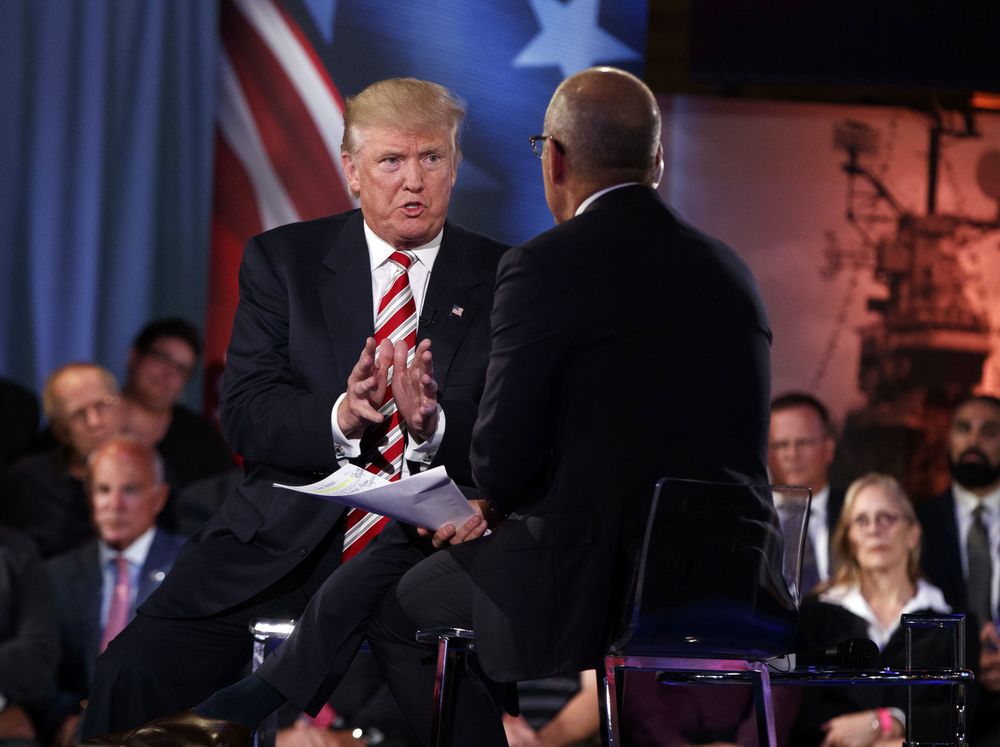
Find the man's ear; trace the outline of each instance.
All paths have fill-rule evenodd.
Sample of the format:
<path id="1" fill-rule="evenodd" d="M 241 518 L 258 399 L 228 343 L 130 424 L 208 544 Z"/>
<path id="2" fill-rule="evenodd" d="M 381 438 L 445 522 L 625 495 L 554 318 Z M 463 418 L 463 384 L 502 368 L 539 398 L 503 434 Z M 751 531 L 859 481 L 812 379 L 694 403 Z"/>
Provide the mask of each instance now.
<path id="1" fill-rule="evenodd" d="M 559 184 L 563 183 L 566 177 L 566 160 L 565 155 L 561 149 L 551 140 L 545 150 L 546 156 L 549 160 L 548 165 L 549 180 L 554 184 Z"/>
<path id="2" fill-rule="evenodd" d="M 341 155 L 343 170 L 347 180 L 347 185 L 352 195 L 356 198 L 360 196 L 360 181 L 358 177 L 358 171 L 354 156 L 350 153 L 342 151 Z"/>
<path id="3" fill-rule="evenodd" d="M 652 181 L 652 188 L 657 189 L 662 179 L 664 171 L 664 167 L 663 148 L 661 143 L 658 147 L 656 155 L 656 164 Z"/>

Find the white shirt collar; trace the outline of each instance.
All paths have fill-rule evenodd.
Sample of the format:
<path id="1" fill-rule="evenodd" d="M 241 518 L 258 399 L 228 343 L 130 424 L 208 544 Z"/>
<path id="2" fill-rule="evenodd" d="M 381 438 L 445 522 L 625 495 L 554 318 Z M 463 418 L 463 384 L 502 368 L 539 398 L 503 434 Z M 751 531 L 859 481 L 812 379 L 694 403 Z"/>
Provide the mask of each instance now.
<path id="1" fill-rule="evenodd" d="M 617 184 L 600 190 L 589 196 L 579 205 L 574 215 L 579 215 L 586 210 L 587 207 L 597 199 L 607 193 L 620 188 L 637 185 L 641 185 L 643 183 L 634 181 Z"/>
<path id="2" fill-rule="evenodd" d="M 971 514 L 976 507 L 982 503 L 990 515 L 995 515 L 1000 508 L 1000 485 L 995 489 L 982 498 L 960 484 L 953 482 L 952 485 L 953 494 L 957 504 L 963 513 Z"/>
<path id="3" fill-rule="evenodd" d="M 898 627 L 902 615 L 920 610 L 930 610 L 942 614 L 947 614 L 952 610 L 946 603 L 941 590 L 922 579 L 918 579 L 916 593 L 904 605 L 898 617 L 887 626 L 883 626 L 864 598 L 860 590 L 860 585 L 856 584 L 849 586 L 835 586 L 819 594 L 820 601 L 839 606 L 864 620 L 868 625 L 868 637 L 882 650 Z"/>
<path id="4" fill-rule="evenodd" d="M 374 270 L 384 264 L 396 249 L 390 244 L 376 234 L 364 220 L 364 229 L 370 260 L 370 269 Z M 440 249 L 444 228 L 437 235 L 428 242 L 407 251 L 413 252 L 417 260 L 425 266 L 428 272 L 432 271 L 434 262 Z"/>
<path id="5" fill-rule="evenodd" d="M 111 560 L 122 554 L 132 567 L 140 568 L 144 565 L 156 532 L 156 527 L 152 526 L 134 541 L 122 552 L 113 549 L 100 539 L 98 543 L 100 563 L 102 568 Z"/>

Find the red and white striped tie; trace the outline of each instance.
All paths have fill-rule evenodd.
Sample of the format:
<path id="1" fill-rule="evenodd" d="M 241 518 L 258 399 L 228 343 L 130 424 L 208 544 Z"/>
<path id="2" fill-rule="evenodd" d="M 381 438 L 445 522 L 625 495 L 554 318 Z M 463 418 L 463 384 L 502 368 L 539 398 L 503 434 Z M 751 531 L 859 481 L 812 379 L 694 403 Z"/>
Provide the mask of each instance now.
<path id="1" fill-rule="evenodd" d="M 381 300 L 376 317 L 374 337 L 378 346 L 385 338 L 394 343 L 404 339 L 408 349 L 407 364 L 412 361 L 416 344 L 417 314 L 407 272 L 415 258 L 411 252 L 397 250 L 388 258 L 400 268 Z M 385 396 L 379 410 L 385 418 L 381 424 L 372 428 L 373 447 L 364 469 L 393 481 L 400 479 L 405 445 L 404 433 L 392 393 L 391 386 L 387 386 Z M 342 561 L 345 561 L 357 554 L 375 537 L 388 522 L 388 518 L 359 509 L 350 509 L 347 515 Z M 391 385 L 393 371 L 390 367 L 388 380 Z"/>

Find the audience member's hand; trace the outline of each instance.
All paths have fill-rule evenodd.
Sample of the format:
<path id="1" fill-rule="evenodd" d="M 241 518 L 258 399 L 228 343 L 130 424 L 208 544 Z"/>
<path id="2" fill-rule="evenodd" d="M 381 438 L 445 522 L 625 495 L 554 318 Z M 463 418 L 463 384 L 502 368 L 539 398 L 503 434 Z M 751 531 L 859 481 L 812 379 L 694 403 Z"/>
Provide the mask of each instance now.
<path id="1" fill-rule="evenodd" d="M 81 718 L 80 714 L 69 715 L 60 726 L 53 738 L 53 743 L 54 747 L 73 747 L 79 744 L 80 736 L 78 732 Z"/>
<path id="2" fill-rule="evenodd" d="M 509 747 L 542 747 L 542 742 L 537 733 L 521 715 L 516 717 L 505 713 L 503 719 L 503 724 Z"/>
<path id="3" fill-rule="evenodd" d="M 996 692 L 1000 690 L 1000 637 L 995 626 L 992 622 L 988 622 L 982 627 L 980 635 L 981 649 L 979 681 L 985 689 Z"/>
<path id="4" fill-rule="evenodd" d="M 345 436 L 359 439 L 367 425 L 381 423 L 384 418 L 378 410 L 383 400 L 387 385 L 387 372 L 392 353 L 390 344 L 386 341 L 377 358 L 375 338 L 368 338 L 358 361 L 350 373 L 345 391 L 346 395 L 339 406 L 337 414 L 338 425 Z"/>
<path id="5" fill-rule="evenodd" d="M 367 740 L 354 738 L 349 730 L 340 730 L 334 731 L 319 728 L 304 721 L 298 721 L 293 726 L 279 730 L 276 739 L 276 747 L 362 747 L 368 744 Z"/>
<path id="6" fill-rule="evenodd" d="M 821 747 L 870 747 L 881 735 L 880 730 L 872 728 L 873 718 L 873 711 L 863 711 L 835 717 L 821 726 L 825 730 L 826 735 Z"/>
<path id="7" fill-rule="evenodd" d="M 429 440 L 434 434 L 438 421 L 437 384 L 433 372 L 433 361 L 430 349 L 431 341 L 426 338 L 417 345 L 412 363 L 407 365 L 407 347 L 404 341 L 397 342 L 393 351 L 392 393 L 401 418 L 407 423 L 407 432 L 419 441 Z"/>
<path id="8" fill-rule="evenodd" d="M 36 735 L 30 719 L 24 709 L 16 705 L 11 705 L 0 712 L 0 740 L 10 740 L 16 742 L 21 740 L 32 741 Z"/>
<path id="9" fill-rule="evenodd" d="M 470 505 L 476 514 L 459 527 L 452 524 L 445 524 L 434 532 L 432 538 L 432 543 L 435 548 L 441 548 L 450 544 L 454 545 L 480 537 L 486 532 L 488 525 L 484 514 L 487 510 L 486 501 L 481 499 L 469 500 Z M 430 531 L 424 528 L 418 528 L 418 534 L 424 536 L 431 535 Z"/>

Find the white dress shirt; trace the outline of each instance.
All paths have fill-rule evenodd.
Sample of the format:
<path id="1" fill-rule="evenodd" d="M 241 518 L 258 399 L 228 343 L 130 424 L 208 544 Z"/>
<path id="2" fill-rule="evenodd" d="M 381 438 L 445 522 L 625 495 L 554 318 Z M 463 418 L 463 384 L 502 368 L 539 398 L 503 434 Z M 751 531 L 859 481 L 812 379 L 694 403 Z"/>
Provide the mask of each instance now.
<path id="1" fill-rule="evenodd" d="M 998 555 L 1000 555 L 1000 506 L 1000 487 L 981 498 L 962 486 L 953 482 L 952 489 L 955 500 L 956 521 L 958 530 L 959 544 L 964 577 L 968 578 L 968 557 L 967 546 L 968 536 L 973 520 L 973 512 L 980 503 L 984 506 L 983 517 L 987 530 L 992 570 L 991 609 L 997 609 L 1000 592 L 1000 568 L 998 568 Z"/>
<path id="2" fill-rule="evenodd" d="M 102 572 L 101 614 L 100 625 L 102 630 L 106 626 L 117 575 L 115 564 L 111 562 L 121 555 L 128 561 L 130 597 L 129 601 L 130 619 L 134 610 L 141 574 L 157 530 L 153 525 L 122 552 L 113 549 L 100 540 L 98 542 L 99 559 Z"/>
<path id="3" fill-rule="evenodd" d="M 389 260 L 395 248 L 375 234 L 365 221 L 364 229 L 369 255 L 372 280 L 373 322 L 377 318 L 379 302 L 390 286 L 398 266 Z M 443 233 L 443 228 L 430 242 L 410 250 L 416 258 L 408 270 L 409 281 L 419 319 L 433 266 L 440 249 Z M 436 430 L 431 438 L 416 446 L 412 438 L 407 437 L 403 463 L 403 476 L 409 475 L 409 462 L 417 462 L 426 467 L 431 463 L 443 439 L 446 424 L 444 410 L 438 404 L 438 417 Z M 346 392 L 335 401 L 331 414 L 331 427 L 337 460 L 341 464 L 360 455 L 360 438 L 348 439 L 340 429 L 337 417 L 339 406 L 346 396 Z"/>

